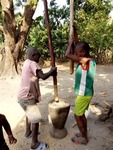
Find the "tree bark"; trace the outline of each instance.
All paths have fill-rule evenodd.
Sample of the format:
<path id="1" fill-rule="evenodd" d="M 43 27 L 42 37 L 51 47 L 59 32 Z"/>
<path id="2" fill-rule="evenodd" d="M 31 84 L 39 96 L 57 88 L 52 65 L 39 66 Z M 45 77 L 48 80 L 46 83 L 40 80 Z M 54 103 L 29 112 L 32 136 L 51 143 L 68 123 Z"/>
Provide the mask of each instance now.
<path id="1" fill-rule="evenodd" d="M 32 17 L 36 9 L 37 4 L 38 0 L 35 0 L 33 5 L 30 4 L 31 0 L 29 0 L 25 7 L 24 13 L 23 16 L 23 20 L 20 29 L 20 31 L 17 37 L 17 26 L 16 24 L 14 11 L 13 0 L 5 0 L 5 2 L 4 4 L 4 0 L 1 0 L 1 3 L 3 15 L 3 26 L 4 42 L 4 47 L 5 51 L 4 58 L 4 65 L 3 69 L 1 73 L 1 75 L 7 75 L 12 77 L 16 74 L 18 74 L 18 65 L 20 52 L 23 50 L 26 39 L 33 20 Z"/>

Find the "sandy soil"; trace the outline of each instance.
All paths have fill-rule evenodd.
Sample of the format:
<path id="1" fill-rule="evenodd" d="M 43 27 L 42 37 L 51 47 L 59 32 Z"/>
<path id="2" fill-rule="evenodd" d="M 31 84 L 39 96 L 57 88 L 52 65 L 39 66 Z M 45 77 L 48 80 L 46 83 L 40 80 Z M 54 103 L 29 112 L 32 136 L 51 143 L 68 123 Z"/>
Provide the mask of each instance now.
<path id="1" fill-rule="evenodd" d="M 40 130 L 39 141 L 43 141 L 48 143 L 49 145 L 49 150 L 113 150 L 113 130 L 109 130 L 113 128 L 113 121 L 112 117 L 106 121 L 105 122 L 101 122 L 97 121 L 98 119 L 98 115 L 102 113 L 103 107 L 102 107 L 105 103 L 105 102 L 109 104 L 109 105 L 113 104 L 113 65 L 107 65 L 105 66 L 101 65 L 97 65 L 97 70 L 96 74 L 94 88 L 95 86 L 95 93 L 91 103 L 92 104 L 96 102 L 96 103 L 100 105 L 90 105 L 90 112 L 88 116 L 88 130 L 89 142 L 86 146 L 82 145 L 76 145 L 72 143 L 71 138 L 78 130 L 77 126 L 72 127 L 75 122 L 73 114 L 74 106 L 75 95 L 73 91 L 74 75 L 70 75 L 69 70 L 69 65 L 67 64 L 57 65 L 58 69 L 58 89 L 59 99 L 63 99 L 69 103 L 71 107 L 70 106 L 70 110 L 65 126 L 66 128 L 68 133 L 66 137 L 62 139 L 56 139 L 52 137 L 51 138 L 50 131 L 51 125 L 49 121 L 48 120 L 48 103 L 54 98 L 53 87 L 53 82 L 52 77 L 45 81 L 40 80 L 40 84 L 42 93 L 42 100 L 40 103 L 40 108 L 44 119 L 47 121 L 45 125 L 41 124 L 40 125 Z M 9 145 L 10 149 L 13 150 L 29 150 L 30 148 L 31 139 L 27 139 L 24 137 L 25 127 L 25 116 L 24 112 L 18 103 L 16 97 L 20 82 L 20 77 L 15 78 L 17 79 L 6 79 L 0 78 L 0 113 L 1 113 L 5 114 L 7 118 L 11 125 L 14 135 L 17 139 L 18 141 L 16 145 Z M 6 134 L 4 132 L 7 143 L 8 143 Z M 48 67 L 44 71 L 48 71 Z"/>

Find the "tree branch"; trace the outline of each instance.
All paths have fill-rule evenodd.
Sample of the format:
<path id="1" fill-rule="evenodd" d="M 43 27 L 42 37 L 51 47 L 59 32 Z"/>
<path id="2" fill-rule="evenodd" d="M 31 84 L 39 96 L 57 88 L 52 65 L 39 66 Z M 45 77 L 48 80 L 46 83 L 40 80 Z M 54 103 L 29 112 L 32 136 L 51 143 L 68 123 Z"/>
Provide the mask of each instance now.
<path id="1" fill-rule="evenodd" d="M 38 0 L 35 0 L 34 3 L 35 4 L 30 4 L 30 2 L 25 5 L 25 7 L 24 11 L 22 24 L 20 28 L 20 32 L 18 37 L 18 41 L 16 45 L 16 47 L 13 54 L 14 58 L 18 59 L 17 58 L 21 50 L 23 49 L 24 45 L 25 42 L 30 28 L 33 21 L 33 19 L 32 18 L 35 12 L 37 6 Z"/>
<path id="2" fill-rule="evenodd" d="M 3 33 L 3 26 L 0 26 L 0 33 Z"/>

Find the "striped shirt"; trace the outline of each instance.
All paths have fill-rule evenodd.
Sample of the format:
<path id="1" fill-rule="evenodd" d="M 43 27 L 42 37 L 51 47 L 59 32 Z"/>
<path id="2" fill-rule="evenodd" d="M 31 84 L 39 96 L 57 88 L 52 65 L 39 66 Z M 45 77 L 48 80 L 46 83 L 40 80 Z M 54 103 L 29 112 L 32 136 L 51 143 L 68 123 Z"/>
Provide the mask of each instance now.
<path id="1" fill-rule="evenodd" d="M 77 64 L 76 70 L 75 73 L 75 82 L 74 91 L 76 95 L 87 96 L 93 96 L 94 92 L 93 86 L 95 73 L 96 69 L 96 64 L 95 60 L 91 59 L 89 59 L 88 64 L 87 70 L 86 68 L 85 70 L 81 64 Z"/>

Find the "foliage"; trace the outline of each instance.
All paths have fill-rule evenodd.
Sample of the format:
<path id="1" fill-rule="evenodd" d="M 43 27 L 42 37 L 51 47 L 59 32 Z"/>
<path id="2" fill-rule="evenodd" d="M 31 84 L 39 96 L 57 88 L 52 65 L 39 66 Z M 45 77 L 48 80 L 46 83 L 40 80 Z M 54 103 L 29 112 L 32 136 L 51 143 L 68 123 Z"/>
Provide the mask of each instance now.
<path id="1" fill-rule="evenodd" d="M 80 40 L 84 40 L 88 42 L 92 48 L 92 55 L 96 58 L 98 62 L 101 60 L 101 55 L 107 50 L 113 50 L 113 33 L 112 35 L 113 29 L 113 21 L 110 20 L 109 13 L 112 9 L 112 4 L 111 6 L 110 0 L 76 0 L 74 5 L 75 11 L 74 22 L 78 30 L 79 41 Z M 64 58 L 64 54 L 67 46 L 67 42 L 69 37 L 69 9 L 69 5 L 60 7 L 57 5 L 56 0 L 51 0 L 50 5 L 48 11 L 49 15 L 50 23 L 52 38 L 52 43 L 56 58 L 60 58 L 62 59 Z M 37 47 L 42 53 L 44 59 L 50 58 L 49 54 L 49 50 L 48 37 L 44 16 L 39 16 L 34 20 L 32 25 L 30 29 L 30 31 L 25 44 L 25 48 L 28 45 L 33 45 Z M 16 21 L 18 30 L 20 30 L 19 28 L 22 22 L 22 18 L 21 14 L 16 14 Z M 0 15 L 0 25 L 2 25 L 2 15 Z M 70 0 L 67 0 L 67 4 L 69 4 Z M 1 37 L 0 35 L 0 40 L 3 39 L 2 35 Z M 29 1 L 33 3 L 33 0 Z M 0 12 L 1 14 L 1 10 L 0 8 Z"/>
<path id="2" fill-rule="evenodd" d="M 37 4 L 35 0 L 31 0 L 27 1 L 30 3 L 27 4 L 32 5 L 33 5 L 33 6 Z"/>
<path id="3" fill-rule="evenodd" d="M 64 6 L 61 8 L 59 8 L 55 2 L 56 1 L 51 1 L 49 11 L 48 10 L 50 23 L 52 39 L 52 44 L 55 54 L 56 58 L 60 58 L 64 57 L 64 52 L 66 48 L 68 38 L 69 18 L 69 8 L 67 8 Z M 46 27 L 45 22 L 45 18 L 44 20 L 43 16 L 39 16 L 34 22 L 34 23 L 30 31 L 29 38 L 28 36 L 27 43 L 30 43 L 28 44 L 33 45 L 39 48 L 42 53 L 45 59 L 46 58 L 50 57 L 49 55 L 49 51 L 48 36 Z"/>
<path id="4" fill-rule="evenodd" d="M 40 21 L 42 18 L 43 17 L 38 17 L 35 21 L 30 31 L 29 38 L 28 36 L 27 44 L 32 45 L 36 46 L 34 47 L 38 47 L 38 48 L 46 58 L 49 57 L 48 48 L 49 50 L 48 43 L 47 45 L 48 41 L 47 31 L 46 29 L 40 22 Z"/>
<path id="5" fill-rule="evenodd" d="M 110 22 L 109 13 L 112 8 L 109 0 L 86 0 L 88 1 L 83 0 L 79 0 L 75 2 L 75 26 L 76 24 L 78 30 L 79 40 L 84 40 L 91 44 L 92 50 L 92 54 L 97 60 L 101 59 L 100 55 L 106 51 L 104 50 L 112 50 L 113 48 L 113 43 L 112 38 L 113 40 L 113 34 L 111 34 L 113 31 L 113 23 L 111 20 Z M 64 6 L 61 8 L 58 7 L 55 1 L 52 0 L 50 4 L 49 11 L 49 16 L 51 28 L 52 38 L 53 44 L 53 48 L 55 52 L 56 58 L 62 58 L 64 55 L 67 44 L 67 42 L 69 35 L 69 7 Z M 48 39 L 47 32 L 45 26 L 45 22 L 42 17 L 39 22 L 39 18 L 36 19 L 29 36 L 29 43 L 34 45 L 38 47 L 42 52 L 44 56 L 45 57 L 49 57 L 49 52 Z"/>
<path id="6" fill-rule="evenodd" d="M 111 34 L 113 31 L 113 21 L 110 20 L 109 16 L 109 12 L 110 12 L 112 8 L 110 2 L 107 0 L 96 0 L 98 1 L 92 0 L 88 0 L 83 7 L 79 10 L 77 14 L 77 19 L 74 21 L 76 22 L 79 34 L 79 38 L 80 40 L 84 40 L 88 42 L 91 46 L 93 50 L 92 54 L 94 55 L 98 62 L 105 63 L 98 60 L 101 59 L 101 56 L 98 56 L 105 52 L 105 50 L 113 50 L 113 43 L 112 38 L 113 40 L 113 34 Z"/>

